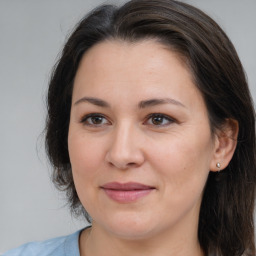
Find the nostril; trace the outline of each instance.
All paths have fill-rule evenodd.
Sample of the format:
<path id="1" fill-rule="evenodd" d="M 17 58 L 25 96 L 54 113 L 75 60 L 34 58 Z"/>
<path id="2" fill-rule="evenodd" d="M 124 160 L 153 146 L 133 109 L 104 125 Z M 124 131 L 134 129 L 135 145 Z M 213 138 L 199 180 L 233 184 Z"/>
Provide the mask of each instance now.
<path id="1" fill-rule="evenodd" d="M 109 162 L 109 165 L 112 167 L 117 167 L 119 169 L 124 170 L 134 167 L 138 166 L 137 165 L 135 162 L 131 162 L 126 164 L 121 165 L 123 164 L 112 163 L 114 162 Z"/>
<path id="2" fill-rule="evenodd" d="M 119 169 L 122 169 L 135 168 L 141 165 L 144 161 L 144 156 L 142 150 L 134 143 L 126 144 L 128 143 L 124 143 L 118 142 L 120 143 L 115 143 L 111 145 L 111 146 L 107 151 L 105 157 L 106 162 L 108 162 L 110 167 L 115 167 Z"/>
<path id="3" fill-rule="evenodd" d="M 128 163 L 127 166 L 135 166 L 137 164 L 133 162 L 130 163 Z"/>

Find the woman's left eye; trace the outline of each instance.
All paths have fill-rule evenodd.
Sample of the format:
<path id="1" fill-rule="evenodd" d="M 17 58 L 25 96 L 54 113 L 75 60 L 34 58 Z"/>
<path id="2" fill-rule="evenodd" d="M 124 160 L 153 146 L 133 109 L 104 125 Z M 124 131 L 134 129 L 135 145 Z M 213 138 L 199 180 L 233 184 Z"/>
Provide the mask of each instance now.
<path id="1" fill-rule="evenodd" d="M 175 122 L 175 120 L 169 116 L 162 114 L 152 114 L 148 116 L 145 123 L 153 126 L 166 126 L 170 125 L 170 124 Z"/>

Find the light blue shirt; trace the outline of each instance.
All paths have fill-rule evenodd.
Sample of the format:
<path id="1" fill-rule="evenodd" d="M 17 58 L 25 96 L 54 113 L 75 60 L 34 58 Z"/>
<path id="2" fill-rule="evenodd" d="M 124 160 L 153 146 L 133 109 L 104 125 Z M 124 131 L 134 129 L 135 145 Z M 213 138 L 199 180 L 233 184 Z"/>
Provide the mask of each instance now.
<path id="1" fill-rule="evenodd" d="M 55 238 L 40 242 L 33 242 L 25 244 L 15 249 L 13 249 L 3 254 L 2 256 L 80 256 L 79 247 L 79 238 L 80 232 L 83 230 L 80 230 L 75 233 L 67 236 L 66 236 Z"/>

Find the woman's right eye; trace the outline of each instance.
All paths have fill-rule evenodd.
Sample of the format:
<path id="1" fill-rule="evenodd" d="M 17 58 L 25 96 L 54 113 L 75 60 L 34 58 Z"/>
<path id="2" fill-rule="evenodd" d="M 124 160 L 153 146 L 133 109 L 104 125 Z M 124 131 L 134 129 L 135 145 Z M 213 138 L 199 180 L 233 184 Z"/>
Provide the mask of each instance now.
<path id="1" fill-rule="evenodd" d="M 103 115 L 99 114 L 90 114 L 85 116 L 81 119 L 81 123 L 88 126 L 93 126 L 97 127 L 107 125 L 111 124 L 110 123 Z"/>

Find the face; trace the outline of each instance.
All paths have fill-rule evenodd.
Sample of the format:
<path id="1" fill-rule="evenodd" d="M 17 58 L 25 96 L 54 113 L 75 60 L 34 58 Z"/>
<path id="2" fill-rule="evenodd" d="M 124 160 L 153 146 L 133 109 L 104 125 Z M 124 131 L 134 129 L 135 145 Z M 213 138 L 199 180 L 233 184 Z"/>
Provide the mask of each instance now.
<path id="1" fill-rule="evenodd" d="M 206 107 L 201 94 L 193 83 L 190 72 L 176 54 L 157 42 L 151 41 L 144 41 L 133 44 L 116 41 L 107 41 L 94 46 L 83 56 L 74 81 L 68 141 L 69 151 L 75 185 L 81 202 L 93 219 L 93 225 L 99 229 L 117 236 L 131 239 L 151 236 L 165 232 L 187 232 L 197 225 L 202 194 L 213 160 L 215 146 L 210 130 Z"/>

